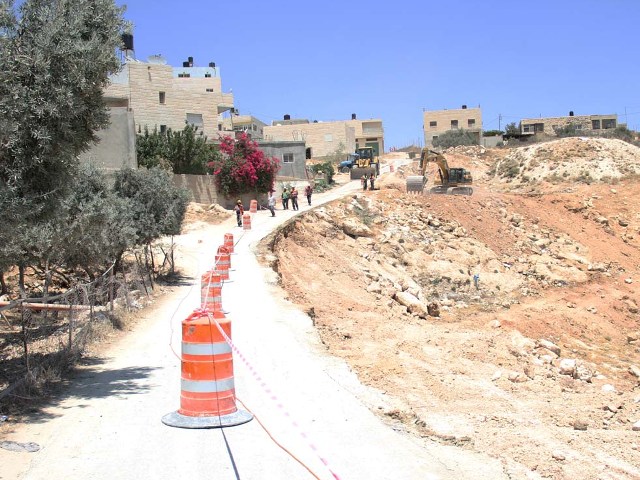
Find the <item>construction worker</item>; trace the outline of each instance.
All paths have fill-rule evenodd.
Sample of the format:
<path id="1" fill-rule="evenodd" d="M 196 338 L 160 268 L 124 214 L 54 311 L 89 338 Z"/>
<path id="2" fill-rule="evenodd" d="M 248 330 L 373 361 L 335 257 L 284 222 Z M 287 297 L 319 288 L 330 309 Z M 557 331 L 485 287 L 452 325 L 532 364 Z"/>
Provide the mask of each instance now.
<path id="1" fill-rule="evenodd" d="M 244 213 L 244 210 L 241 199 L 238 199 L 234 208 L 234 210 L 236 214 L 238 227 L 242 227 L 242 217 Z"/>
<path id="2" fill-rule="evenodd" d="M 363 175 L 361 179 L 361 183 L 363 187 L 363 190 L 366 191 L 367 189 L 367 174 Z"/>

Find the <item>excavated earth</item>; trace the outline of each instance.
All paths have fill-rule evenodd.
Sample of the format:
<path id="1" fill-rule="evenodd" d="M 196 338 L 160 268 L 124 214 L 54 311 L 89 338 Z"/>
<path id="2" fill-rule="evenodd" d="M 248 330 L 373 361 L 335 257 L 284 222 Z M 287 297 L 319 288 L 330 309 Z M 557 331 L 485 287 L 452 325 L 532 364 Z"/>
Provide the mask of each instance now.
<path id="1" fill-rule="evenodd" d="M 261 243 L 261 258 L 277 272 L 286 296 L 310 315 L 329 353 L 345 359 L 363 383 L 379 394 L 363 400 L 394 428 L 405 430 L 426 441 L 439 442 L 488 454 L 501 460 L 510 478 L 599 479 L 640 479 L 640 253 L 640 183 L 634 175 L 640 165 L 640 149 L 610 140 L 591 141 L 570 139 L 540 145 L 541 153 L 523 149 L 488 150 L 478 147 L 447 152 L 450 166 L 462 166 L 473 171 L 475 192 L 472 197 L 435 195 L 411 196 L 404 193 L 404 176 L 417 173 L 416 163 L 381 177 L 378 190 L 358 193 L 298 216 Z M 544 180 L 550 163 L 571 173 Z M 519 173 L 500 167 L 501 163 L 517 158 Z M 594 168 L 589 155 L 608 157 L 600 169 Z M 522 170 L 536 169 L 542 173 L 523 178 Z M 623 151 L 619 159 L 611 151 Z"/>

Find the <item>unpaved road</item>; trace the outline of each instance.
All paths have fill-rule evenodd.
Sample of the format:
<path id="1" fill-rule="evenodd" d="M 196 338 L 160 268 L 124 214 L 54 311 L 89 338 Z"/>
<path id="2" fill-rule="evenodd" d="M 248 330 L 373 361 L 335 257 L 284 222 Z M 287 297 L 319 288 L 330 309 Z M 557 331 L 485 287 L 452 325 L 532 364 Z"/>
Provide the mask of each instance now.
<path id="1" fill-rule="evenodd" d="M 239 399 L 258 416 L 271 434 L 322 479 L 334 478 L 318 457 L 323 457 L 340 479 L 507 479 L 499 462 L 491 457 L 421 439 L 393 429 L 383 423 L 366 405 L 385 404 L 384 394 L 361 386 L 344 361 L 328 356 L 308 316 L 286 300 L 273 272 L 258 265 L 253 250 L 259 240 L 295 213 L 279 211 L 275 219 L 262 212 L 255 216 L 252 230 L 242 235 L 231 219 L 218 226 L 203 226 L 179 237 L 179 261 L 186 273 L 196 279 L 211 265 L 215 251 L 226 232 L 234 232 L 238 244 L 232 260 L 232 281 L 223 287 L 223 303 L 233 321 L 233 341 L 260 377 L 259 382 L 238 356 L 234 356 L 236 388 Z M 125 338 L 110 347 L 102 357 L 87 361 L 62 393 L 27 424 L 15 426 L 2 440 L 38 443 L 42 449 L 35 453 L 18 453 L 0 449 L 0 479 L 44 480 L 57 479 L 211 479 L 305 479 L 314 477 L 274 443 L 256 421 L 223 430 L 183 430 L 164 426 L 159 419 L 178 407 L 180 368 L 178 356 L 180 323 L 199 303 L 199 288 L 194 280 L 176 288 L 141 312 L 141 320 Z M 327 194 L 314 196 L 314 202 L 333 200 L 359 186 L 355 181 Z"/>

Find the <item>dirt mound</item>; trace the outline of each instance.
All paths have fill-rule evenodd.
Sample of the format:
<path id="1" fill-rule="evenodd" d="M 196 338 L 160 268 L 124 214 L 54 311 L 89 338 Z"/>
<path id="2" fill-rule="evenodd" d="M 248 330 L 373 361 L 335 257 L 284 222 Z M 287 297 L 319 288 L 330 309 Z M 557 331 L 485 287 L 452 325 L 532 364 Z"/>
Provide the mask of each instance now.
<path id="1" fill-rule="evenodd" d="M 573 137 L 513 149 L 506 156 L 495 163 L 491 173 L 501 182 L 512 182 L 518 184 L 533 184 L 541 182 L 574 184 L 578 182 L 589 184 L 595 182 L 614 183 L 623 178 L 640 174 L 640 148 L 634 146 L 621 140 L 597 138 Z"/>
<path id="2" fill-rule="evenodd" d="M 265 258 L 276 271 L 289 298 L 307 310 L 330 353 L 347 359 L 363 383 L 385 393 L 380 404 L 370 406 L 395 426 L 439 442 L 484 452 L 500 458 L 512 478 L 639 478 L 638 436 L 631 426 L 640 419 L 640 398 L 636 373 L 640 374 L 640 299 L 634 285 L 640 281 L 637 249 L 605 224 L 565 205 L 601 202 L 582 191 L 577 194 L 528 197 L 488 193 L 471 196 L 407 196 L 393 189 L 355 194 L 297 218 L 267 241 Z M 639 200 L 636 185 L 614 194 L 631 204 Z M 608 216 L 618 215 L 609 204 Z"/>
<path id="3" fill-rule="evenodd" d="M 234 213 L 230 210 L 228 210 L 217 204 L 208 205 L 191 202 L 187 207 L 184 223 L 183 222 L 182 234 L 200 228 L 204 224 L 209 224 L 216 225 L 231 217 Z"/>

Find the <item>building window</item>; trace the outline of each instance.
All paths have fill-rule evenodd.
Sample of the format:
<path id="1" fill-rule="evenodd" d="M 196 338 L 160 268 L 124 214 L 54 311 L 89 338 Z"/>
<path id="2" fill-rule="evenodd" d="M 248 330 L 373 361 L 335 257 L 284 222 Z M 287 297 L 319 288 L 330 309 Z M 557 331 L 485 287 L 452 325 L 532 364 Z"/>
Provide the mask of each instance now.
<path id="1" fill-rule="evenodd" d="M 283 156 L 283 163 L 293 163 L 294 161 L 294 157 L 293 153 L 284 153 Z"/>
<path id="2" fill-rule="evenodd" d="M 178 78 L 190 78 L 191 75 L 188 73 L 179 73 L 178 76 Z"/>
<path id="3" fill-rule="evenodd" d="M 159 94 L 159 103 L 161 104 L 165 104 L 166 98 L 166 93 L 162 91 L 160 91 Z"/>
<path id="4" fill-rule="evenodd" d="M 612 129 L 616 128 L 616 120 L 614 119 L 602 119 L 602 128 L 605 129 Z"/>
<path id="5" fill-rule="evenodd" d="M 601 128 L 601 124 L 600 120 L 592 120 L 592 129 L 594 130 L 598 130 Z"/>
<path id="6" fill-rule="evenodd" d="M 471 128 L 475 127 L 475 119 L 468 119 L 468 127 Z"/>
<path id="7" fill-rule="evenodd" d="M 432 141 L 434 141 L 438 139 L 440 137 L 436 135 L 432 137 Z"/>
<path id="8" fill-rule="evenodd" d="M 203 119 L 202 114 L 187 113 L 186 116 L 186 123 L 198 128 L 202 128 L 203 126 Z"/>
<path id="9" fill-rule="evenodd" d="M 205 73 L 205 78 L 210 78 L 212 77 L 211 73 Z"/>
<path id="10" fill-rule="evenodd" d="M 166 133 L 167 127 L 166 125 L 160 125 L 160 133 L 162 134 Z"/>
<path id="11" fill-rule="evenodd" d="M 458 120 L 451 120 L 451 129 L 458 129 Z"/>
<path id="12" fill-rule="evenodd" d="M 429 123 L 429 127 L 432 128 L 437 128 L 437 121 L 430 121 Z"/>
<path id="13" fill-rule="evenodd" d="M 332 134 L 325 134 L 324 137 L 324 141 L 327 142 L 331 142 L 333 141 Z"/>
<path id="14" fill-rule="evenodd" d="M 214 90 L 213 88 L 207 88 L 206 91 L 207 92 L 211 93 L 215 91 Z"/>

